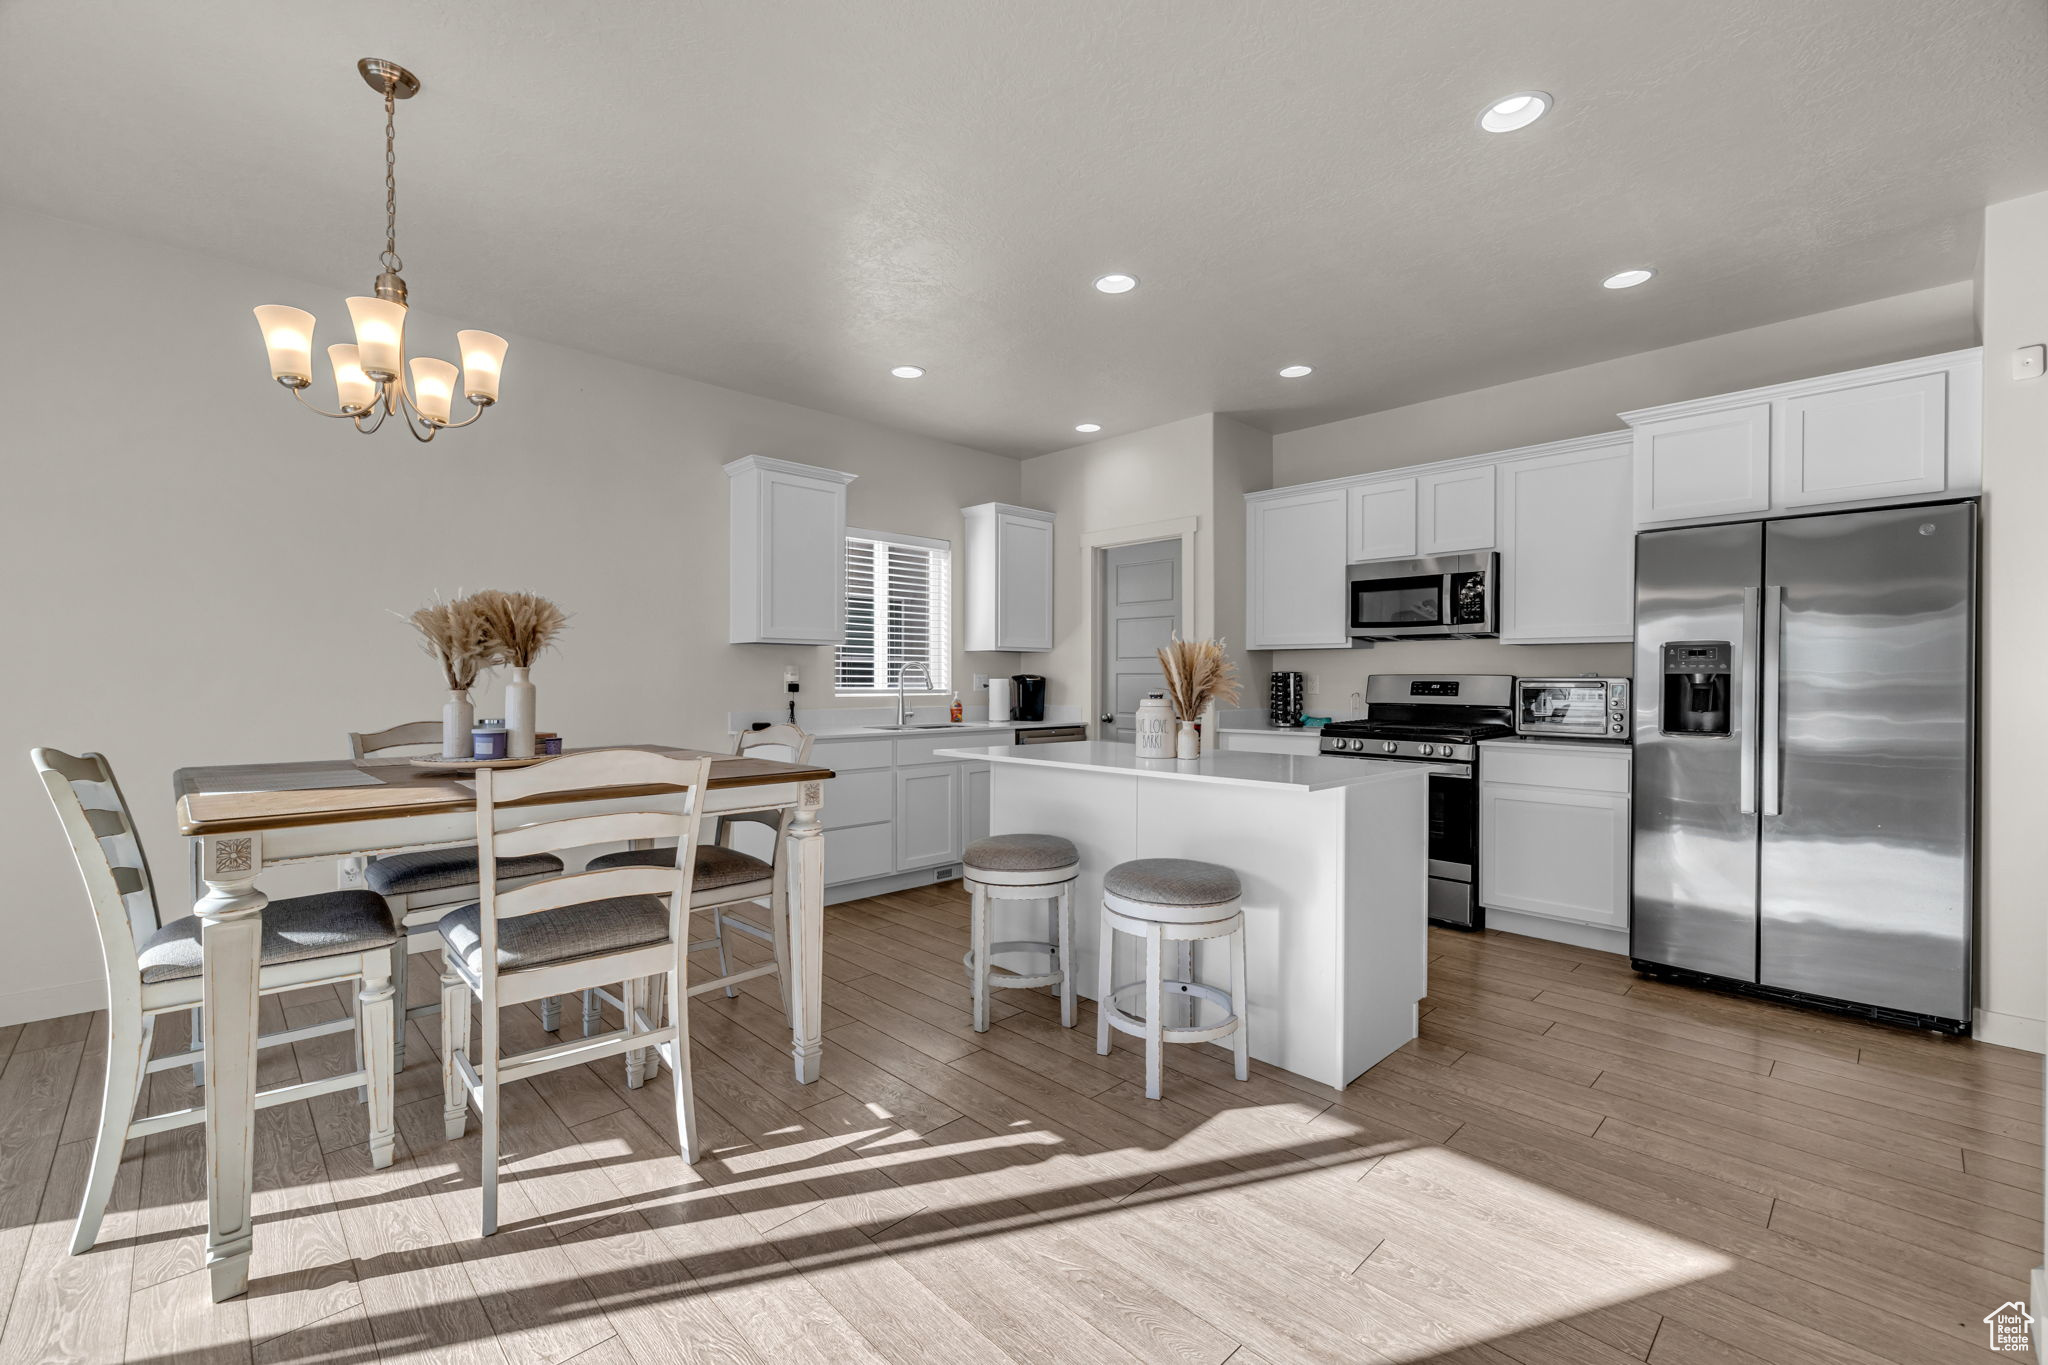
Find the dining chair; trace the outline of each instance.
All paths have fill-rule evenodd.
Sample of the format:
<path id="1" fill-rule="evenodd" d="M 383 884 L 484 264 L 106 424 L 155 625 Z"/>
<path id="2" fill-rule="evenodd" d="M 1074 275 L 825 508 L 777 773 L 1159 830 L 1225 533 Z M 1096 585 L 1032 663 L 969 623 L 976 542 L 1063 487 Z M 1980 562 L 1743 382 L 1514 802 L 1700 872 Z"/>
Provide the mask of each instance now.
<path id="1" fill-rule="evenodd" d="M 788 916 L 784 834 L 793 811 L 784 809 L 723 814 L 716 818 L 714 843 L 698 849 L 691 911 L 712 913 L 712 937 L 690 942 L 688 952 L 717 950 L 719 975 L 688 988 L 692 996 L 723 988 L 728 998 L 736 997 L 740 983 L 771 974 L 776 975 L 786 1017 L 788 1012 Z M 797 763 L 808 761 L 814 738 L 794 724 L 784 723 L 739 735 L 734 755 Z M 771 945 L 772 963 L 732 972 L 728 951 L 727 932 L 736 932 Z M 665 847 L 622 851 L 593 858 L 588 865 L 594 869 L 633 865 L 672 866 L 675 850 Z M 768 827 L 774 838 L 766 860 L 732 847 L 739 828 L 749 824 Z M 602 989 L 586 993 L 585 1016 L 594 1016 L 599 1001 L 623 1008 L 622 999 Z M 757 908 L 764 899 L 768 902 L 768 923 L 764 925 L 732 912 L 741 907 Z"/>
<path id="2" fill-rule="evenodd" d="M 410 955 L 442 947 L 437 924 L 449 909 L 477 901 L 478 855 L 474 843 L 390 853 L 373 858 L 364 873 L 368 888 L 382 896 L 406 934 L 406 951 L 397 958 L 394 983 L 403 1012 L 394 1047 L 394 1068 L 404 1070 L 406 1020 L 439 1013 L 439 1001 L 407 1006 L 408 962 Z M 441 751 L 442 727 L 438 720 L 404 723 L 377 732 L 349 732 L 352 760 L 359 762 L 369 757 Z M 529 858 L 505 860 L 500 866 L 501 886 L 514 886 L 564 870 L 564 862 L 551 854 Z M 556 1026 L 560 1005 L 550 1000 L 544 1007 L 543 1025 L 551 1030 Z"/>
<path id="3" fill-rule="evenodd" d="M 194 1062 L 198 1049 L 150 1059 L 156 1016 L 193 1007 L 202 997 L 201 922 L 193 915 L 159 925 L 147 861 L 119 785 L 104 756 L 35 748 L 31 756 L 65 831 L 94 915 L 108 979 L 109 1025 L 103 1096 L 89 1175 L 71 1245 L 72 1255 L 87 1251 L 95 1242 L 127 1141 L 204 1121 L 205 1106 L 139 1117 L 135 1113 L 146 1075 Z M 262 910 L 258 990 L 262 995 L 317 985 L 358 983 L 356 1016 L 258 1037 L 259 1050 L 359 1028 L 357 1071 L 257 1092 L 256 1107 L 262 1108 L 355 1088 L 367 1091 L 370 1154 L 375 1167 L 390 1166 L 394 1152 L 394 1079 L 390 1036 L 396 1031 L 392 974 L 399 932 L 382 899 L 368 891 L 344 890 L 271 900 Z"/>
<path id="4" fill-rule="evenodd" d="M 673 1074 L 679 1146 L 686 1163 L 693 1163 L 698 1149 L 688 1046 L 685 936 L 698 835 L 713 760 L 615 748 L 565 756 L 520 769 L 477 771 L 476 782 L 481 899 L 444 915 L 439 926 L 443 941 L 442 1018 L 445 1132 L 450 1139 L 462 1137 L 471 1104 L 479 1110 L 482 1133 L 482 1232 L 487 1237 L 496 1230 L 500 1087 L 543 1073 L 624 1053 L 628 1088 L 644 1085 L 649 1051 L 664 1051 Z M 500 1053 L 500 1008 L 615 982 L 625 982 L 622 1027 L 509 1056 Z M 559 875 L 507 890 L 494 875 L 504 860 L 609 842 L 673 838 L 681 852 L 670 867 L 630 865 Z M 533 820 L 529 804 L 542 797 L 568 802 L 649 786 L 689 792 L 684 812 L 644 810 Z M 667 979 L 667 1014 L 651 1003 L 649 978 Z M 479 1038 L 472 1046 L 471 1000 L 480 1003 Z"/>

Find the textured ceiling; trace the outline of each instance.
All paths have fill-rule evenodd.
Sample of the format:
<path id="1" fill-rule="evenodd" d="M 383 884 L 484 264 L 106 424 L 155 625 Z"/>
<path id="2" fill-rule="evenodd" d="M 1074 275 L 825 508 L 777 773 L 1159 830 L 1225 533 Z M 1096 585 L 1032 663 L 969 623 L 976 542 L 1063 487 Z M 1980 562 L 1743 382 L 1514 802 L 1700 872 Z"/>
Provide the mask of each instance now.
<path id="1" fill-rule="evenodd" d="M 1141 0 L 721 0 L 717 3 L 316 0 L 14 0 L 0 7 L 0 47 L 14 59 L 0 94 L 0 200 L 323 280 L 322 342 L 341 338 L 341 294 L 366 291 L 381 242 L 380 109 L 352 66 L 372 54 L 412 66 L 427 88 L 400 112 L 400 243 L 417 304 L 497 330 L 536 335 L 705 380 L 1018 456 L 1070 445 L 1084 419 L 1114 433 L 1212 409 L 1279 431 L 1968 277 L 1981 205 L 2048 187 L 2048 9 L 2040 0 Z M 1481 134 L 1475 114 L 1494 97 L 1533 87 L 1557 96 L 1552 116 L 1516 135 Z M 1600 290 L 1603 275 L 1642 263 L 1662 273 L 1637 291 Z M 1110 269 L 1141 276 L 1136 293 L 1106 298 L 1088 283 Z M 1302 382 L 1272 373 L 1295 360 L 1317 366 Z M 929 367 L 922 381 L 889 378 L 900 362 Z"/>

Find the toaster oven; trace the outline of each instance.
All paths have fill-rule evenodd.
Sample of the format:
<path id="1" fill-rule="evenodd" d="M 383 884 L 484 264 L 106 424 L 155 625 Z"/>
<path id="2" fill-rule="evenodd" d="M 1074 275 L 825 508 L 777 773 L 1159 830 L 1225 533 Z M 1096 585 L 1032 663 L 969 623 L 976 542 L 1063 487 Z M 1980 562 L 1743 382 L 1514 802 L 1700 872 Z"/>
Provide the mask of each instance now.
<path id="1" fill-rule="evenodd" d="M 1578 677 L 1574 678 L 1517 678 L 1514 687 L 1515 730 L 1522 736 L 1591 740 L 1628 741 L 1631 729 L 1630 680 L 1625 678 Z"/>

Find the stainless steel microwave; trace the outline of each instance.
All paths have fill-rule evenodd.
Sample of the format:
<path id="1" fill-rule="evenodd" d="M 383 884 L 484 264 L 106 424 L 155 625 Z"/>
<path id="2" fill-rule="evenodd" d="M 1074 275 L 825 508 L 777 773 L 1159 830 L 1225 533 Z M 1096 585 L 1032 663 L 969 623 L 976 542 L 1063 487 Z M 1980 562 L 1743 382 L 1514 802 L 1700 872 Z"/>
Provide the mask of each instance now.
<path id="1" fill-rule="evenodd" d="M 1631 728 L 1630 679 L 1623 678 L 1580 677 L 1574 678 L 1517 678 L 1514 685 L 1515 731 L 1524 736 L 1620 741 L 1629 740 Z"/>
<path id="2" fill-rule="evenodd" d="M 1383 640 L 1447 638 L 1489 638 L 1497 635 L 1496 594 L 1498 555 L 1487 553 L 1364 563 L 1348 566 L 1347 631 L 1354 644 Z"/>

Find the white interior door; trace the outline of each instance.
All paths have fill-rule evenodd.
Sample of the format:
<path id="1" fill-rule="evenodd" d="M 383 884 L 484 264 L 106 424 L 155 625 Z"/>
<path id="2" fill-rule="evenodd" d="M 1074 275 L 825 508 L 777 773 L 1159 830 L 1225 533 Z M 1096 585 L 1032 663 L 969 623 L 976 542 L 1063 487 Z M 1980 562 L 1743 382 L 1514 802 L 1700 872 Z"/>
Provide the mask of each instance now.
<path id="1" fill-rule="evenodd" d="M 1098 612 L 1103 629 L 1098 644 L 1101 737 L 1124 743 L 1134 742 L 1134 709 L 1146 693 L 1164 685 L 1156 651 L 1167 644 L 1182 620 L 1182 586 L 1181 541 L 1173 539 L 1105 549 Z"/>

